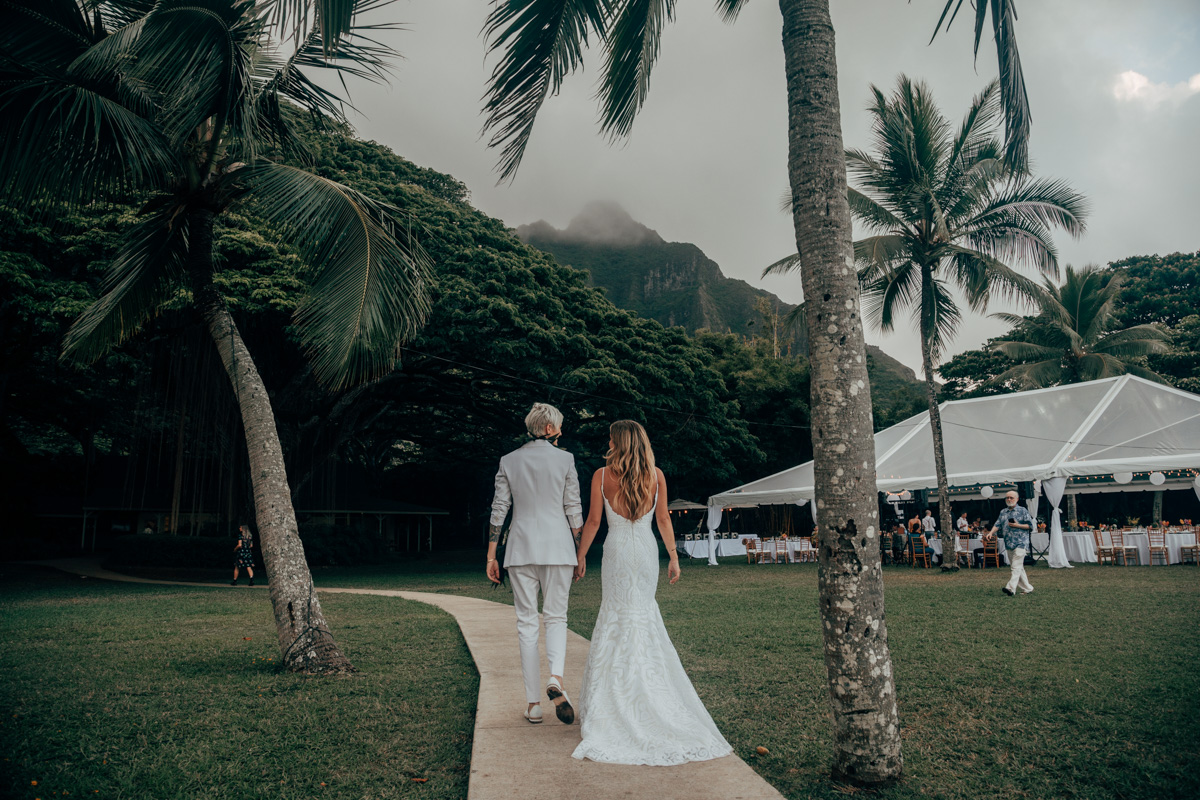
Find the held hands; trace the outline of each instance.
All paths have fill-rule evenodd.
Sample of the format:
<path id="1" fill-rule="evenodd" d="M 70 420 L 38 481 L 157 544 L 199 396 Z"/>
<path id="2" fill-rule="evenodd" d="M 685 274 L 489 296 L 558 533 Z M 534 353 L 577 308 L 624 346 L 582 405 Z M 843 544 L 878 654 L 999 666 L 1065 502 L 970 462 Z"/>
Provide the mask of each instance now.
<path id="1" fill-rule="evenodd" d="M 574 582 L 577 582 L 584 577 L 586 570 L 586 559 L 584 556 L 580 556 L 574 571 Z"/>

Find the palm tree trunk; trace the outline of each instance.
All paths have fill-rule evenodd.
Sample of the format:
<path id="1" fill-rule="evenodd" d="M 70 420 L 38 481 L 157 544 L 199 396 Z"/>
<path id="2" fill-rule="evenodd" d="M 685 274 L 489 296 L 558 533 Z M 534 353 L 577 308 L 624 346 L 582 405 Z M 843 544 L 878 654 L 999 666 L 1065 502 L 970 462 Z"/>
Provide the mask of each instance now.
<path id="1" fill-rule="evenodd" d="M 834 723 L 834 778 L 873 785 L 899 778 L 903 764 L 894 682 L 887 639 L 880 553 L 872 412 L 851 227 L 837 85 L 835 39 L 827 0 L 780 0 L 789 108 L 789 173 L 795 234 L 801 261 L 810 359 L 812 432 L 819 531 L 819 603 L 823 629 L 825 662 Z"/>
<path id="2" fill-rule="evenodd" d="M 922 360 L 926 386 L 938 492 L 940 537 L 943 551 L 942 570 L 959 570 L 956 554 L 956 534 L 953 525 L 944 448 L 943 430 L 937 396 L 932 353 L 933 326 L 932 313 L 933 299 L 931 290 L 933 278 L 931 267 L 922 264 L 922 309 L 920 322 L 922 345 Z"/>
<path id="3" fill-rule="evenodd" d="M 222 297 L 213 283 L 212 244 L 214 212 L 203 210 L 190 217 L 193 228 L 189 271 L 196 303 L 232 383 L 241 415 L 248 449 L 255 509 L 262 554 L 267 575 L 284 667 L 290 671 L 312 673 L 339 673 L 353 671 L 352 665 L 341 652 L 326 624 L 306 561 L 287 482 L 282 450 L 268 393 L 247 348 Z"/>

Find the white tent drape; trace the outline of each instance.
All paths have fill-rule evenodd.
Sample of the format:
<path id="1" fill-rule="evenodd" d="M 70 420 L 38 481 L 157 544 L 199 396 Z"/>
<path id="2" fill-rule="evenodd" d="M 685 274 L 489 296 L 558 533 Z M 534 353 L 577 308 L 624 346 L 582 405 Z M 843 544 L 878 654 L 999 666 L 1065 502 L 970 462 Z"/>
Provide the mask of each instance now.
<path id="1" fill-rule="evenodd" d="M 1042 492 L 1040 479 L 1033 481 L 1033 496 L 1026 501 L 1027 508 L 1030 514 L 1036 522 L 1039 508 L 1039 494 Z"/>
<path id="2" fill-rule="evenodd" d="M 1061 525 L 1061 516 L 1059 506 L 1066 486 L 1067 478 L 1063 477 L 1056 477 L 1042 481 L 1042 488 L 1053 508 L 1052 519 L 1050 529 L 1050 543 L 1047 558 L 1048 565 L 1052 568 L 1072 568 L 1066 556 Z"/>
<path id="3" fill-rule="evenodd" d="M 716 533 L 721 523 L 723 510 L 722 506 L 718 505 L 708 507 L 708 565 L 717 565 L 716 552 Z"/>

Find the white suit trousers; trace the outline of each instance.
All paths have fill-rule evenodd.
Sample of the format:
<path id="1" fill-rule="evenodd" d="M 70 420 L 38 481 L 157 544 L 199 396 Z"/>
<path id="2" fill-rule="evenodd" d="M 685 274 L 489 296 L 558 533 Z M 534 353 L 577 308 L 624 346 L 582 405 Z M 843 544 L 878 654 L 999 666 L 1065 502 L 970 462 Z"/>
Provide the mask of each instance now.
<path id="1" fill-rule="evenodd" d="M 566 650 L 568 597 L 574 571 L 572 565 L 521 565 L 507 568 L 513 594 L 522 669 L 527 702 L 540 702 L 542 694 L 539 666 L 538 640 L 539 636 L 538 603 L 539 587 L 542 594 L 547 658 L 551 675 L 563 676 Z"/>
<path id="2" fill-rule="evenodd" d="M 1024 569 L 1024 559 L 1026 552 L 1025 548 L 1007 549 L 1007 554 L 1011 568 L 1011 576 L 1005 587 L 1010 591 L 1014 591 L 1019 588 L 1026 593 L 1033 590 Z"/>

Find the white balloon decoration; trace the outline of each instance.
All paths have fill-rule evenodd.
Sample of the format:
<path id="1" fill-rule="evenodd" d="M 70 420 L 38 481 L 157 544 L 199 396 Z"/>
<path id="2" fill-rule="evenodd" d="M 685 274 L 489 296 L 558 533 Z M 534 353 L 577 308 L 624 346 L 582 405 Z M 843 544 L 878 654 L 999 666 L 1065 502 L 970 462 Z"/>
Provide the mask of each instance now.
<path id="1" fill-rule="evenodd" d="M 1121 472 L 1119 473 L 1114 473 L 1113 478 L 1117 484 L 1127 484 L 1131 482 L 1133 478 L 1133 472 Z"/>
<path id="2" fill-rule="evenodd" d="M 991 497 L 994 493 L 993 487 L 989 486 L 984 486 L 980 489 L 980 493 L 985 499 Z"/>
<path id="3" fill-rule="evenodd" d="M 1166 477 L 1162 472 L 1152 472 L 1149 477 L 1151 484 L 1159 486 L 1165 483 Z"/>

